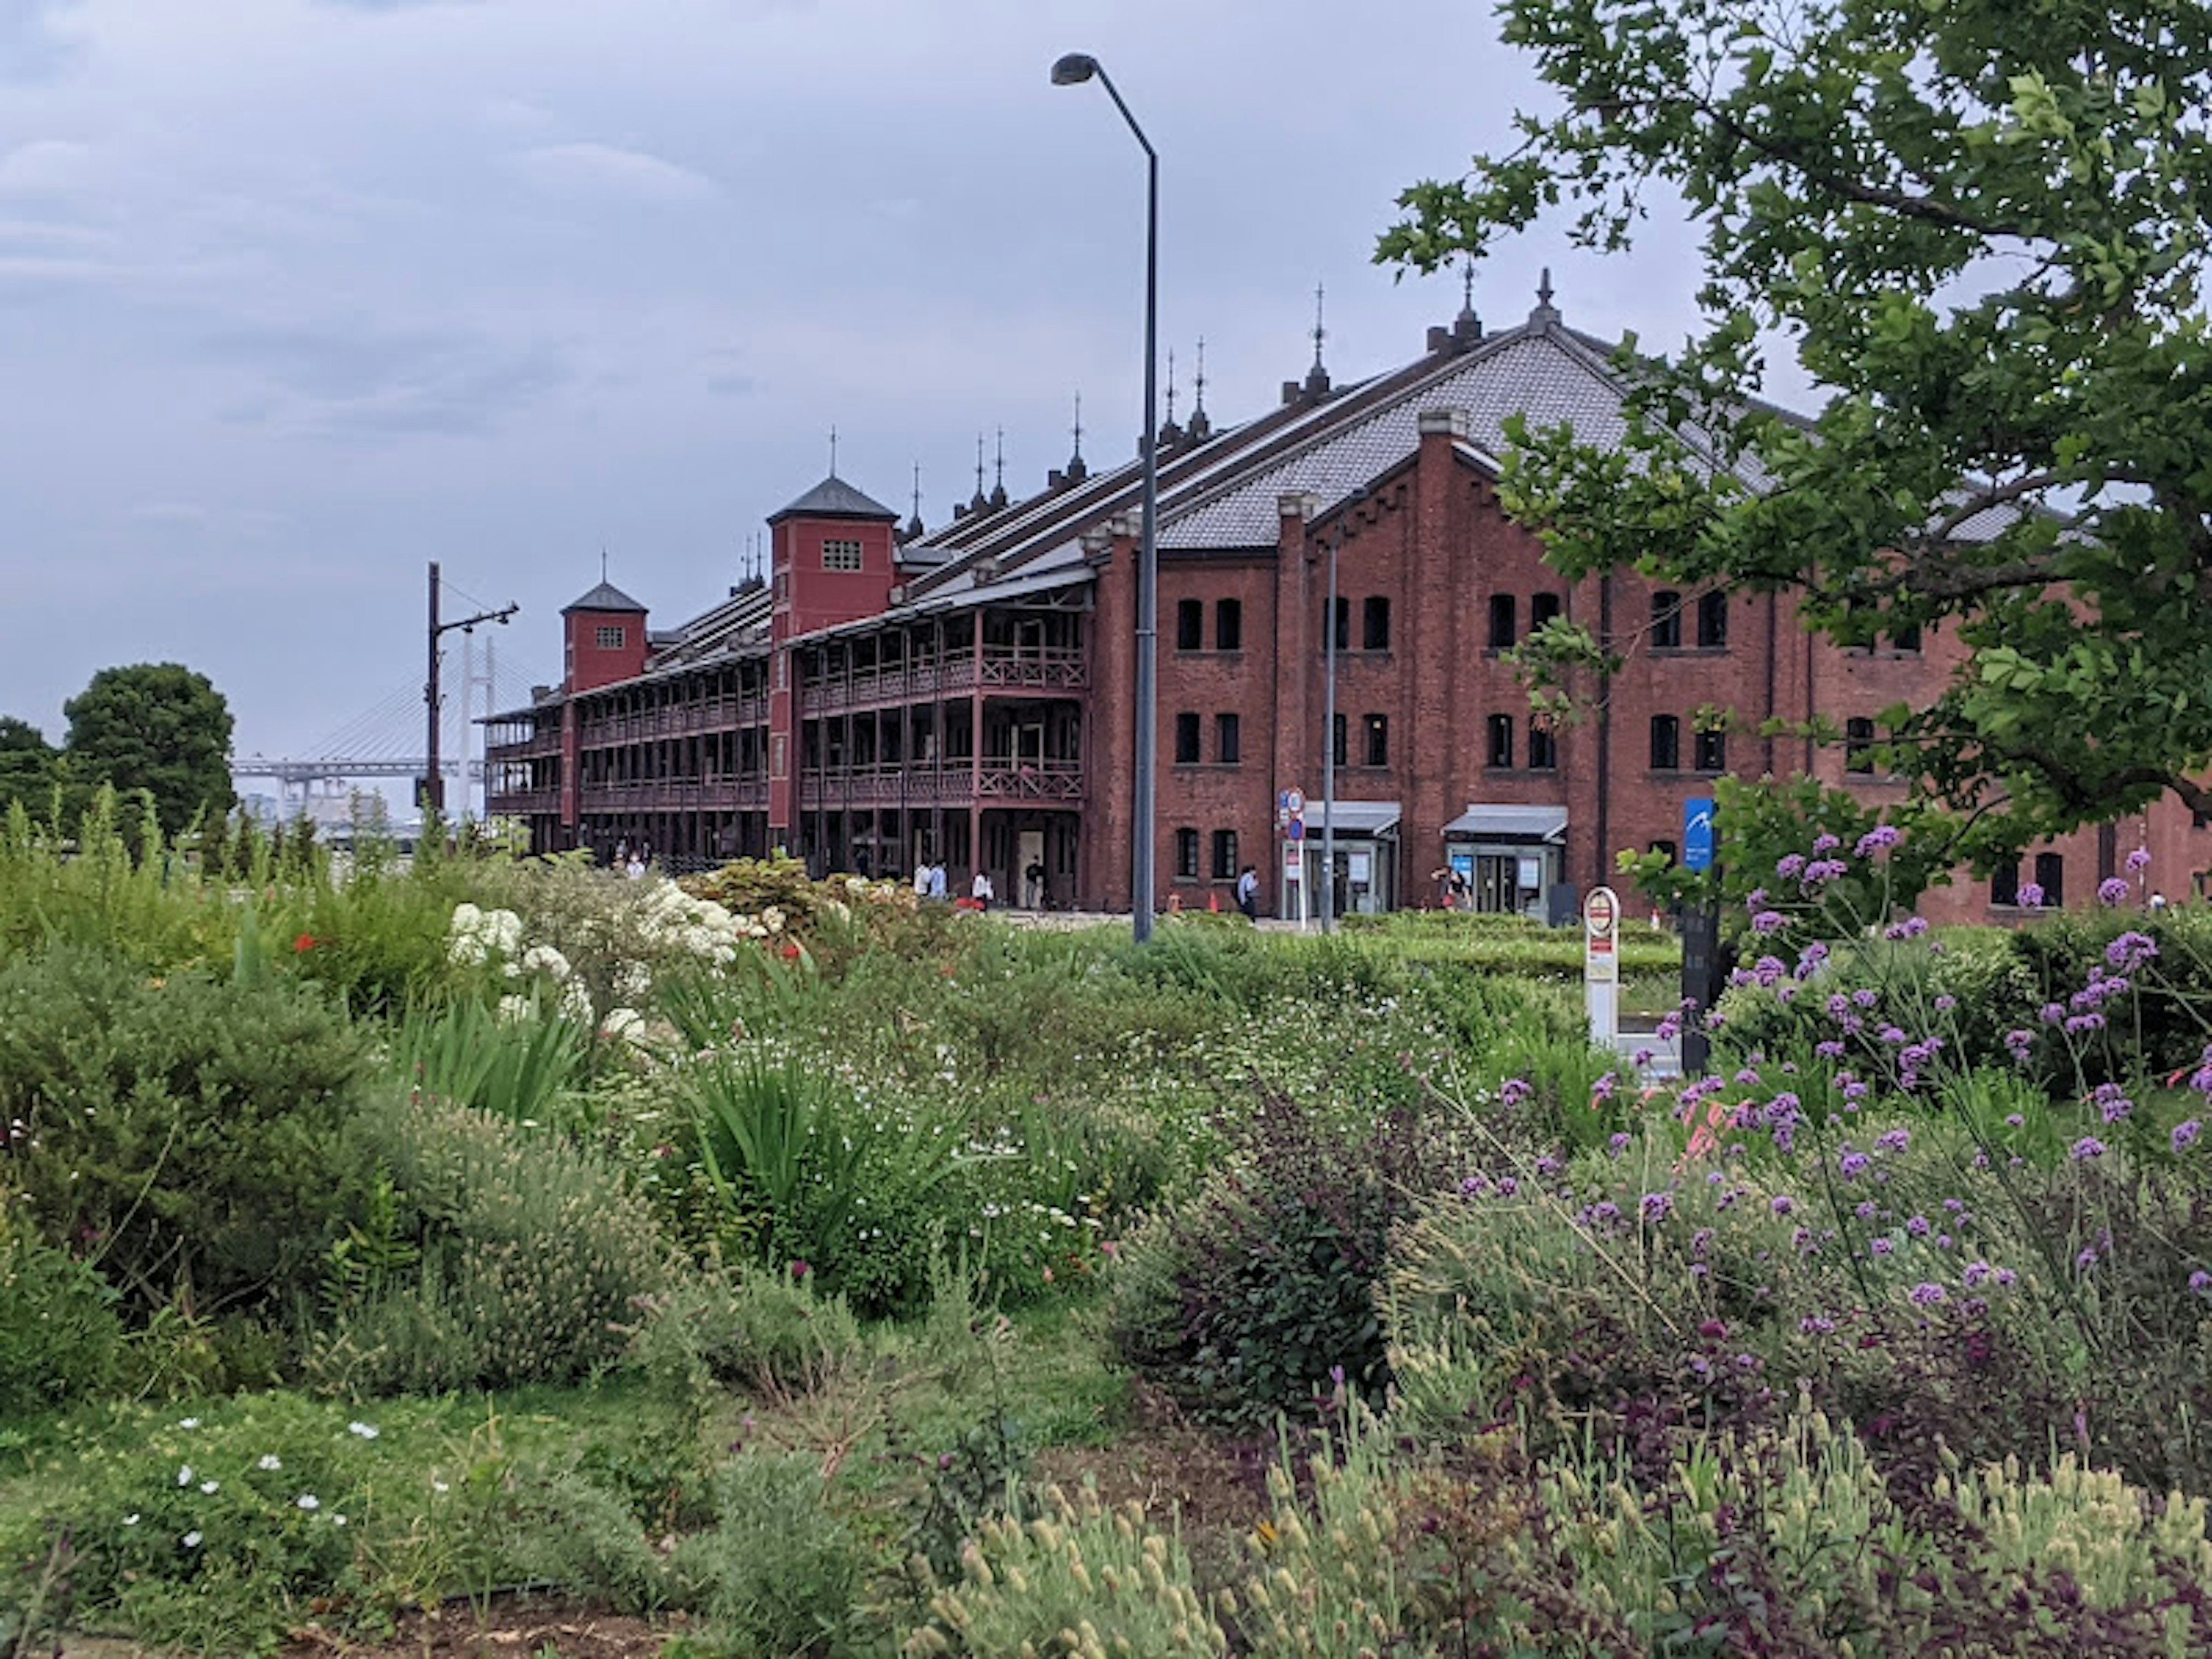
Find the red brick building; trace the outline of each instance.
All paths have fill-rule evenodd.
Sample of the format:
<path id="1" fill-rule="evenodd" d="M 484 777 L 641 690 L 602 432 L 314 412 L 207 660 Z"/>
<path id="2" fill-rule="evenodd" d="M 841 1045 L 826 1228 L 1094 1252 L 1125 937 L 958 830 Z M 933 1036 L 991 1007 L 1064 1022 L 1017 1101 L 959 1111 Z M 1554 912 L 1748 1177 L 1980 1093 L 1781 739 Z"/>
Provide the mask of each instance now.
<path id="1" fill-rule="evenodd" d="M 1879 799 L 1904 791 L 1859 758 L 1881 708 L 1934 696 L 1950 676 L 1957 648 L 1934 636 L 1846 652 L 1807 635 L 1788 596 L 1657 591 L 1631 574 L 1565 584 L 1543 564 L 1537 539 L 1502 514 L 1495 492 L 1506 419 L 1519 412 L 1603 443 L 1625 431 L 1610 346 L 1567 327 L 1547 290 L 1523 325 L 1490 334 L 1466 311 L 1412 363 L 1340 390 L 1319 366 L 1258 419 L 1216 431 L 1202 410 L 1160 433 L 1158 902 L 1227 908 L 1242 865 L 1257 866 L 1267 908 L 1287 905 L 1278 798 L 1301 790 L 1310 837 L 1322 828 L 1327 628 L 1336 632 L 1336 892 L 1347 910 L 1435 903 L 1439 869 L 1461 869 L 1483 908 L 1539 913 L 1612 873 L 1617 852 L 1677 843 L 1685 807 L 1723 773 L 1815 775 Z M 648 631 L 647 608 L 604 582 L 566 610 L 564 683 L 493 722 L 494 812 L 527 819 L 537 849 L 643 842 L 678 864 L 789 848 L 818 867 L 903 874 L 931 858 L 962 892 L 980 865 L 1004 902 L 1114 910 L 1129 908 L 1138 464 L 1091 476 L 1079 457 L 1028 500 L 981 493 L 933 533 L 832 476 L 771 518 L 771 574 L 673 629 Z M 2021 872 L 1930 895 L 1924 909 L 1948 919 L 2006 915 L 2018 880 L 2078 904 L 2142 845 L 2163 889 L 2179 898 L 2212 860 L 2212 836 L 2166 803 L 2146 815 L 2044 848 Z M 1588 624 L 1627 665 L 1571 724 L 1540 721 L 1502 651 L 1554 615 Z M 1762 721 L 1821 714 L 1852 738 L 1844 750 L 1758 735 Z M 1308 883 L 1320 880 L 1318 847 L 1303 852 Z"/>

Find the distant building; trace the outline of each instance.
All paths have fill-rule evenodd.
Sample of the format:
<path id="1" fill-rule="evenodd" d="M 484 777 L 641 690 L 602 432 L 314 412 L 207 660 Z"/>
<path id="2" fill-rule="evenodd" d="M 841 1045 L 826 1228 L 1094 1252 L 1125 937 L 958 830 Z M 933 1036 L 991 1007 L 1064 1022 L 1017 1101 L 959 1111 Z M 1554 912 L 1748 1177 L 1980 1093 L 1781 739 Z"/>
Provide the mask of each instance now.
<path id="1" fill-rule="evenodd" d="M 1679 851 L 1685 808 L 1723 774 L 1812 774 L 1877 802 L 1905 793 L 1868 760 L 1881 709 L 1936 696 L 1958 659 L 1955 641 L 1899 636 L 1844 651 L 1804 633 L 1790 596 L 1656 589 L 1631 573 L 1565 584 L 1496 501 L 1504 422 L 1516 413 L 1603 443 L 1626 431 L 1610 345 L 1566 326 L 1547 288 L 1523 324 L 1491 333 L 1467 310 L 1398 369 L 1338 389 L 1319 362 L 1257 419 L 1216 431 L 1203 410 L 1161 430 L 1158 902 L 1228 908 L 1242 865 L 1258 866 L 1268 908 L 1284 903 L 1279 795 L 1304 793 L 1308 881 L 1319 881 L 1325 629 L 1337 635 L 1335 889 L 1345 910 L 1434 904 L 1439 869 L 1462 871 L 1480 909 L 1539 914 L 1613 873 L 1620 849 Z M 539 850 L 643 843 L 679 864 L 789 848 L 816 867 L 902 875 L 923 858 L 943 862 L 956 892 L 981 866 L 1006 899 L 1065 907 L 1126 910 L 1130 896 L 1138 464 L 1091 475 L 1079 451 L 1035 497 L 977 495 L 933 533 L 832 475 L 772 517 L 770 576 L 671 629 L 648 631 L 647 606 L 604 581 L 564 611 L 564 681 L 491 723 L 492 812 L 525 817 Z M 2077 905 L 2140 844 L 2175 896 L 2211 859 L 2212 837 L 2165 803 L 2127 823 L 2069 836 L 1990 883 L 1931 893 L 1923 909 L 1954 920 L 2009 915 L 2023 881 Z M 1584 720 L 1554 730 L 1537 718 L 1503 652 L 1554 616 L 1587 623 L 1627 661 Z M 1842 750 L 1759 734 L 1761 722 L 1822 714 L 1850 737 Z M 1733 709 L 1734 730 L 1700 730 L 1701 708 Z M 1332 542 L 1340 567 L 1333 617 L 1326 591 Z"/>

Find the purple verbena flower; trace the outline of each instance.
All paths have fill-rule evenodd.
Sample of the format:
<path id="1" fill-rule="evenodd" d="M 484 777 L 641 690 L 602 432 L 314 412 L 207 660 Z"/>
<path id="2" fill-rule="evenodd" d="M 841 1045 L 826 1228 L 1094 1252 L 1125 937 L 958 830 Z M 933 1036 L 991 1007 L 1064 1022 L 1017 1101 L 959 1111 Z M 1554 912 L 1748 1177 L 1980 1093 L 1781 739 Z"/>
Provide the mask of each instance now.
<path id="1" fill-rule="evenodd" d="M 2085 1161 L 2103 1156 L 2107 1151 L 2106 1145 L 2094 1136 L 2084 1136 L 2075 1143 L 2069 1152 L 2069 1155 L 2075 1162 Z"/>
<path id="2" fill-rule="evenodd" d="M 1868 1154 L 1846 1149 L 1841 1155 L 1838 1161 L 1840 1172 L 1845 1179 L 1854 1179 L 1864 1172 L 1872 1161 Z"/>
<path id="3" fill-rule="evenodd" d="M 1801 875 L 1807 863 L 1805 855 L 1792 852 L 1778 860 L 1776 867 L 1777 874 L 1784 879 L 1795 880 Z"/>
<path id="4" fill-rule="evenodd" d="M 1834 850 L 1841 846 L 1840 839 L 1831 833 L 1824 832 L 1815 837 L 1810 847 L 1815 855 Z"/>
<path id="5" fill-rule="evenodd" d="M 1674 1200 L 1671 1194 L 1664 1192 L 1654 1192 L 1644 1194 L 1640 1202 L 1639 1210 L 1642 1219 L 1648 1224 L 1656 1224 L 1668 1219 L 1674 1209 Z"/>
<path id="6" fill-rule="evenodd" d="M 2149 936 L 2136 930 L 2130 930 L 2123 933 L 2107 945 L 2105 953 L 2106 963 L 2122 973 L 2133 973 L 2144 963 L 2159 956 L 2158 945 Z"/>
<path id="7" fill-rule="evenodd" d="M 2201 1134 L 2202 1124 L 2197 1119 L 2191 1119 L 2176 1125 L 2171 1133 L 2172 1150 L 2177 1154 L 2185 1152 L 2196 1143 Z"/>
<path id="8" fill-rule="evenodd" d="M 2152 860 L 2148 849 L 2140 847 L 2128 854 L 2124 861 L 2126 869 L 2132 874 L 2140 874 L 2148 867 Z"/>
<path id="9" fill-rule="evenodd" d="M 1930 1306 L 1942 1304 L 1948 1299 L 1948 1293 L 1943 1286 L 1933 1282 L 1924 1281 L 1915 1285 L 1908 1293 L 1908 1299 L 1918 1306 Z"/>
<path id="10" fill-rule="evenodd" d="M 2016 899 L 2018 905 L 2024 908 L 2039 908 L 2044 906 L 2046 896 L 2044 889 L 2039 884 L 2030 882 L 2021 884 L 2017 890 Z"/>
<path id="11" fill-rule="evenodd" d="M 2109 907 L 2117 906 L 2126 902 L 2130 895 L 2130 884 L 2125 878 L 2115 876 L 2100 882 L 2097 890 L 2097 896 L 2101 902 Z"/>
<path id="12" fill-rule="evenodd" d="M 1758 912 L 1752 917 L 1752 926 L 1754 932 L 1763 935 L 1777 933 L 1786 925 L 1786 919 L 1781 913 L 1769 909 Z"/>
<path id="13" fill-rule="evenodd" d="M 1892 824 L 1878 824 L 1861 837 L 1855 848 L 1855 855 L 1862 859 L 1870 858 L 1875 853 L 1896 846 L 1903 838 L 1900 831 Z"/>

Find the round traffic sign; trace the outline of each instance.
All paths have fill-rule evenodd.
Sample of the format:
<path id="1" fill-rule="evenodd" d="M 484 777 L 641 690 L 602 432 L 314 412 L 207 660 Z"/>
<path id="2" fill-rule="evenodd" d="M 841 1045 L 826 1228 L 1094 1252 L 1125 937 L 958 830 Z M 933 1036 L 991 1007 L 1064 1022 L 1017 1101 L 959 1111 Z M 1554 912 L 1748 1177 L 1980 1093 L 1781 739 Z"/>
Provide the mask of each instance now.
<path id="1" fill-rule="evenodd" d="M 1619 901 L 1611 888 L 1601 886 L 1591 890 L 1585 900 L 1583 913 L 1586 928 L 1593 937 L 1608 938 L 1613 932 L 1619 916 Z"/>
<path id="2" fill-rule="evenodd" d="M 1295 787 L 1285 792 L 1285 805 L 1290 816 L 1295 817 L 1300 816 L 1306 803 L 1302 792 Z"/>

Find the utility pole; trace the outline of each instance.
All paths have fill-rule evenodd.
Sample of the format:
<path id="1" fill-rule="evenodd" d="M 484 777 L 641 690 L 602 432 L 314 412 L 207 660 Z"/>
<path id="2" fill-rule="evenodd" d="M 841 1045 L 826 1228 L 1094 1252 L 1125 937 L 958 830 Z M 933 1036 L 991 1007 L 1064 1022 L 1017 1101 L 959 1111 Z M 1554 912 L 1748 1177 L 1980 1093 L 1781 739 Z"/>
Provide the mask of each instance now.
<path id="1" fill-rule="evenodd" d="M 479 623 L 495 622 L 504 626 L 520 609 L 514 602 L 498 610 L 479 612 L 448 622 L 441 617 L 441 566 L 434 560 L 428 564 L 428 656 L 425 696 L 427 707 L 427 760 L 420 803 L 426 818 L 442 809 L 443 799 L 441 750 L 441 642 L 443 634 L 458 629 L 469 635 Z M 464 704 L 465 709 L 470 696 L 465 676 Z M 463 772 L 463 800 L 466 800 L 466 775 Z M 465 758 L 465 737 L 462 745 Z"/>

